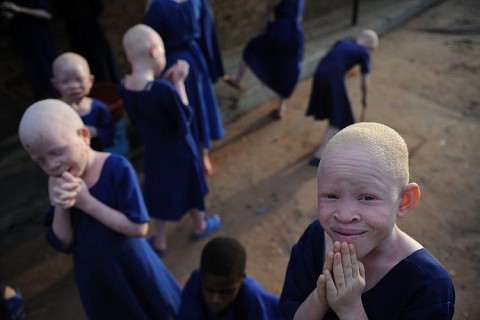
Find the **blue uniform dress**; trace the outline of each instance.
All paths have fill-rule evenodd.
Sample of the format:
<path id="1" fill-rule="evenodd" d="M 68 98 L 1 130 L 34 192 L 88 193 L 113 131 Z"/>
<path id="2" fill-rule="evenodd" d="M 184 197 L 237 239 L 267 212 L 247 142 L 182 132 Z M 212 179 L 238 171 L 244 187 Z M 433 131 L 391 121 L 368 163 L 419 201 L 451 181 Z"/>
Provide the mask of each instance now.
<path id="1" fill-rule="evenodd" d="M 189 0 L 179 3 L 172 0 L 153 0 L 144 17 L 144 22 L 159 33 L 165 43 L 167 63 L 166 69 L 181 59 L 186 60 L 190 66 L 189 73 L 185 81 L 186 90 L 189 102 L 194 110 L 194 118 L 191 126 L 192 132 L 200 148 L 211 148 L 211 140 L 221 139 L 224 135 L 224 131 L 215 94 L 213 89 L 212 80 L 205 57 L 198 43 L 199 39 L 203 36 L 201 22 L 209 12 L 203 0 Z"/>
<path id="2" fill-rule="evenodd" d="M 97 99 L 92 99 L 92 104 L 91 109 L 89 113 L 81 116 L 84 124 L 90 126 L 97 128 L 97 136 L 91 139 L 91 147 L 96 150 L 101 151 L 108 147 L 112 146 L 114 142 L 115 132 L 115 123 L 107 107 L 104 103 Z"/>
<path id="3" fill-rule="evenodd" d="M 57 55 L 55 48 L 54 39 L 49 27 L 50 21 L 19 13 L 16 13 L 12 21 L 11 30 L 14 36 L 14 41 L 16 45 L 30 81 L 30 85 L 34 94 L 35 98 L 43 98 L 48 94 L 52 94 L 56 91 L 51 84 L 51 80 L 53 76 L 52 69 L 52 64 Z M 20 6 L 35 9 L 42 9 L 51 12 L 48 0 L 10 0 L 14 3 Z"/>
<path id="4" fill-rule="evenodd" d="M 401 261 L 373 288 L 362 294 L 362 302 L 369 319 L 405 319 L 430 320 L 452 319 L 454 311 L 455 295 L 453 284 L 448 271 L 423 247 Z M 280 308 L 287 319 L 292 319 L 297 309 L 316 287 L 317 280 L 323 269 L 324 245 L 324 232 L 319 222 L 313 221 L 292 249 L 282 293 L 280 297 Z M 324 319 L 338 319 L 335 313 L 330 309 Z"/>
<path id="5" fill-rule="evenodd" d="M 249 275 L 246 276 L 237 297 L 227 309 L 221 314 L 216 314 L 211 311 L 202 295 L 200 278 L 201 274 L 199 269 L 193 271 L 182 292 L 182 299 L 179 314 L 177 320 L 279 320 L 284 318 L 280 311 L 278 304 L 278 297 L 264 289 L 259 282 Z"/>
<path id="6" fill-rule="evenodd" d="M 67 248 L 63 246 L 52 230 L 53 209 L 46 215 L 46 223 L 49 227 L 46 240 L 56 249 L 62 252 L 73 254 L 73 264 L 76 283 L 88 319 L 167 319 L 177 313 L 180 301 L 181 289 L 178 283 L 153 250 L 144 237 L 128 237 L 107 227 L 79 209 L 73 208 L 70 211 L 74 237 L 72 246 Z M 94 197 L 108 206 L 125 214 L 129 220 L 138 223 L 148 222 L 149 218 L 134 169 L 124 157 L 111 154 L 105 161 L 98 182 L 90 188 L 90 192 Z"/>
<path id="7" fill-rule="evenodd" d="M 200 47 L 205 57 L 208 67 L 212 82 L 214 83 L 225 74 L 223 64 L 221 53 L 219 46 L 214 20 L 208 0 L 202 0 L 204 10 L 204 13 L 201 18 L 201 26 L 202 34 L 198 41 Z"/>
<path id="8" fill-rule="evenodd" d="M 361 73 L 364 74 L 371 72 L 371 64 L 369 51 L 366 47 L 359 44 L 354 40 L 350 39 L 346 39 L 337 41 L 332 48 L 321 60 L 314 74 L 309 104 L 306 113 L 307 116 L 312 116 L 317 120 L 329 119 L 329 124 L 337 128 L 341 129 L 355 122 L 347 92 L 344 80 L 346 72 L 359 63 Z"/>
<path id="9" fill-rule="evenodd" d="M 145 89 L 141 91 L 130 91 L 122 85 L 120 90 L 128 116 L 132 125 L 143 141 L 145 146 L 144 169 L 144 196 L 150 215 L 156 218 L 173 221 L 178 220 L 192 208 L 205 209 L 204 198 L 208 191 L 198 151 L 197 145 L 191 133 L 189 126 L 192 116 L 192 109 L 188 106 L 184 105 L 174 87 L 167 80 L 156 80 L 148 83 Z"/>
<path id="10" fill-rule="evenodd" d="M 274 91 L 280 96 L 284 98 L 290 97 L 296 85 L 299 78 L 303 56 L 304 38 L 301 23 L 301 18 L 303 14 L 304 4 L 304 0 L 283 0 L 275 7 L 275 17 L 274 21 L 268 23 L 265 33 L 259 35 L 248 42 L 243 53 L 243 58 L 246 63 L 254 73 L 263 83 Z"/>

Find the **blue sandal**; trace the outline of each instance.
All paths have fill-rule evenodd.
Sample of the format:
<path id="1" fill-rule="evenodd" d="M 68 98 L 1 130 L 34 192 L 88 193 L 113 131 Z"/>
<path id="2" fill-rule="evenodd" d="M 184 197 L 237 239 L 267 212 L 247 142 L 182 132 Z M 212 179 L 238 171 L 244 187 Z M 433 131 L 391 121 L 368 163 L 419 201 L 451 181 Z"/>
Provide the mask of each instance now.
<path id="1" fill-rule="evenodd" d="M 147 239 L 148 242 L 154 251 L 158 256 L 160 258 L 164 257 L 166 254 L 166 249 L 158 249 L 154 247 L 155 236 L 153 234 L 151 237 L 150 235 Z"/>
<path id="2" fill-rule="evenodd" d="M 196 240 L 200 240 L 205 238 L 220 228 L 222 224 L 222 222 L 219 216 L 215 215 L 211 215 L 211 216 L 206 217 L 205 222 L 206 220 L 206 227 L 205 231 L 200 234 L 194 234 L 193 237 Z"/>

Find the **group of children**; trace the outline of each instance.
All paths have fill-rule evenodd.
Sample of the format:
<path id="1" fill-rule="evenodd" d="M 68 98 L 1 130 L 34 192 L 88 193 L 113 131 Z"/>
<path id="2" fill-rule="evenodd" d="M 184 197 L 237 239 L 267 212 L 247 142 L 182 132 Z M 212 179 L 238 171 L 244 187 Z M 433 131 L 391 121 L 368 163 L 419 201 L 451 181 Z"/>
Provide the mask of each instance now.
<path id="1" fill-rule="evenodd" d="M 193 239 L 203 239 L 219 229 L 222 222 L 219 215 L 206 215 L 205 198 L 208 191 L 205 175 L 212 172 L 207 164 L 210 139 L 224 135 L 218 114 L 211 117 L 211 109 L 216 107 L 214 94 L 208 106 L 200 106 L 198 100 L 211 92 L 211 66 L 201 59 L 200 46 L 195 41 L 196 23 L 188 27 L 174 22 L 181 15 L 199 18 L 208 8 L 206 1 L 154 0 L 148 7 L 144 24 L 133 25 L 123 36 L 123 46 L 132 71 L 121 80 L 120 91 L 130 123 L 145 145 L 144 169 L 145 177 L 142 191 L 135 170 L 123 155 L 105 152 L 114 135 L 111 124 L 104 119 L 105 105 L 88 97 L 93 81 L 86 60 L 77 54 L 65 53 L 55 59 L 53 84 L 62 97 L 36 102 L 26 110 L 19 125 L 19 138 L 26 151 L 47 175 L 51 207 L 46 216 L 47 240 L 57 250 L 72 254 L 76 282 L 85 311 L 89 319 L 299 319 L 452 319 L 456 294 L 448 272 L 425 248 L 398 228 L 396 220 L 405 216 L 416 206 L 420 196 L 419 185 L 409 182 L 408 151 L 405 142 L 392 128 L 376 123 L 348 124 L 323 145 L 318 167 L 318 219 L 309 226 L 292 250 L 280 299 L 267 291 L 246 272 L 246 252 L 241 243 L 230 237 L 216 237 L 203 248 L 199 270 L 194 270 L 183 289 L 160 259 L 167 251 L 166 222 L 179 220 L 188 212 L 193 220 Z M 182 43 L 168 31 L 183 27 L 192 32 L 191 38 Z M 90 123 L 85 116 L 98 111 L 98 123 Z M 149 219 L 153 220 L 154 234 L 147 239 Z M 366 37 L 356 44 L 375 47 Z M 370 71 L 366 57 L 363 75 Z M 161 33 L 169 34 L 171 38 L 162 39 Z M 347 55 L 347 61 L 359 61 Z"/>

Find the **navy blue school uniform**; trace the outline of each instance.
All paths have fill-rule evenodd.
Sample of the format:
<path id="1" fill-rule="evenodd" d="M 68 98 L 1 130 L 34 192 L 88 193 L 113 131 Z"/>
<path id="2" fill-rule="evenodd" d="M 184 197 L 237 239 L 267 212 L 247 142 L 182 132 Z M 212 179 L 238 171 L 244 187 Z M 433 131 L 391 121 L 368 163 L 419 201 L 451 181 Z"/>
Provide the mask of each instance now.
<path id="1" fill-rule="evenodd" d="M 303 56 L 303 49 L 304 45 L 303 32 L 301 24 L 301 18 L 303 14 L 304 4 L 304 0 L 282 0 L 275 8 L 275 17 L 274 21 L 268 23 L 265 33 L 259 35 L 250 40 L 245 47 L 243 54 L 243 59 L 257 77 L 267 86 L 283 98 L 287 98 L 291 96 L 299 78 Z"/>
<path id="2" fill-rule="evenodd" d="M 86 125 L 94 127 L 97 129 L 97 136 L 91 139 L 91 146 L 94 150 L 101 151 L 108 147 L 112 146 L 114 142 L 115 130 L 115 123 L 107 107 L 104 103 L 97 99 L 92 99 L 92 103 L 90 112 L 86 114 L 81 116 L 82 122 Z"/>
<path id="3" fill-rule="evenodd" d="M 355 122 L 347 92 L 344 80 L 346 72 L 353 67 L 358 64 L 360 65 L 360 73 L 365 74 L 371 72 L 371 65 L 370 54 L 368 50 L 365 46 L 358 44 L 354 39 L 344 39 L 336 42 L 333 47 L 321 60 L 314 74 L 310 98 L 306 114 L 308 116 L 312 116 L 317 120 L 329 119 L 330 125 L 339 129 L 342 129 Z"/>
<path id="4" fill-rule="evenodd" d="M 198 40 L 198 43 L 205 57 L 208 67 L 210 76 L 213 83 L 225 75 L 221 53 L 219 46 L 218 41 L 215 25 L 208 0 L 202 0 L 205 13 L 201 17 L 201 36 Z"/>
<path id="5" fill-rule="evenodd" d="M 167 62 L 165 71 L 180 59 L 187 61 L 190 67 L 188 75 L 184 83 L 189 102 L 194 110 L 194 116 L 191 126 L 192 133 L 197 142 L 199 148 L 211 148 L 211 141 L 224 137 L 224 129 L 212 83 L 212 79 L 206 59 L 198 43 L 201 37 L 210 35 L 202 33 L 202 21 L 209 12 L 204 0 L 188 0 L 181 2 L 169 0 L 153 0 L 144 17 L 144 23 L 157 31 L 164 41 Z"/>
<path id="6" fill-rule="evenodd" d="M 283 320 L 284 318 L 280 311 L 278 304 L 278 297 L 264 289 L 259 282 L 249 275 L 246 276 L 237 296 L 237 297 L 227 308 L 222 314 L 216 314 L 211 311 L 202 294 L 200 277 L 201 275 L 199 268 L 192 272 L 192 273 L 185 286 L 182 293 L 182 300 L 177 320 L 254 320 Z"/>
<path id="7" fill-rule="evenodd" d="M 454 286 L 447 270 L 423 247 L 401 261 L 386 274 L 379 283 L 362 295 L 362 302 L 369 319 L 405 319 L 430 320 L 452 319 L 454 311 L 455 295 Z M 324 232 L 319 221 L 313 221 L 292 249 L 284 284 L 280 299 L 280 308 L 287 319 L 292 319 L 296 311 L 316 287 L 317 280 L 323 269 L 324 253 Z M 339 319 L 333 310 L 329 309 L 324 319 Z"/>
<path id="8" fill-rule="evenodd" d="M 53 208 L 48 212 L 45 222 L 48 227 L 47 240 L 54 248 L 62 252 L 73 254 L 73 264 L 76 283 L 82 303 L 88 319 L 169 319 L 177 314 L 180 301 L 181 289 L 178 283 L 153 250 L 145 238 L 126 236 L 111 229 L 77 208 L 70 208 L 73 232 L 73 243 L 71 247 L 64 247 L 52 229 Z M 136 173 L 130 163 L 122 156 L 110 155 L 105 161 L 98 180 L 89 190 L 94 197 L 108 206 L 125 214 L 130 221 L 137 223 L 144 223 L 150 221 L 142 196 Z"/>
<path id="9" fill-rule="evenodd" d="M 120 90 L 124 103 L 126 111 L 132 126 L 141 138 L 145 146 L 144 167 L 144 196 L 150 215 L 163 220 L 176 221 L 180 219 L 192 208 L 205 210 L 204 198 L 208 191 L 197 145 L 192 135 L 189 127 L 192 117 L 192 110 L 190 106 L 184 105 L 174 87 L 167 80 L 155 80 L 147 84 L 143 91 L 131 91 L 121 85 Z"/>
<path id="10" fill-rule="evenodd" d="M 43 98 L 47 95 L 52 95 L 55 91 L 51 83 L 53 75 L 51 66 L 57 55 L 54 42 L 54 39 L 49 27 L 50 21 L 43 19 L 37 18 L 16 12 L 11 24 L 11 29 L 14 35 L 14 41 L 17 47 L 24 65 L 26 69 L 26 73 L 29 78 L 30 84 L 35 98 Z M 51 14 L 49 1 L 43 0 L 9 0 L 20 6 L 36 9 L 43 9 Z"/>

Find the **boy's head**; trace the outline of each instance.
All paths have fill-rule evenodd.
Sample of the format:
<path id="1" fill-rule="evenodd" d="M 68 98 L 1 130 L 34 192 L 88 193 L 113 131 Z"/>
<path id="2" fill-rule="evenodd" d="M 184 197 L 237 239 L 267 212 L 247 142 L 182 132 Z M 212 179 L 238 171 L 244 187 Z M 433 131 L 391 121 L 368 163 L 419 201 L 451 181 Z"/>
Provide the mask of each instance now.
<path id="1" fill-rule="evenodd" d="M 357 249 L 357 255 L 361 258 L 383 243 L 388 242 L 395 226 L 397 217 L 402 217 L 416 206 L 420 196 L 419 187 L 414 183 L 408 183 L 409 178 L 408 150 L 404 139 L 394 130 L 387 126 L 377 123 L 360 122 L 349 126 L 340 131 L 328 142 L 322 155 L 318 170 L 318 216 L 323 228 L 334 241 L 345 241 L 354 243 Z"/>
<path id="2" fill-rule="evenodd" d="M 128 61 L 132 64 L 133 69 L 141 71 L 145 70 L 154 69 L 154 76 L 159 76 L 165 67 L 166 63 L 164 43 L 159 34 L 155 30 L 148 26 L 143 24 L 137 24 L 129 29 L 123 36 L 123 46 L 127 56 Z"/>
<path id="3" fill-rule="evenodd" d="M 81 56 L 72 52 L 67 52 L 58 56 L 53 63 L 53 76 L 52 83 L 61 96 L 62 100 L 69 104 L 79 103 L 81 100 L 89 94 L 94 82 L 94 76 L 90 73 L 90 69 L 87 61 Z"/>
<path id="4" fill-rule="evenodd" d="M 207 243 L 202 252 L 200 265 L 202 293 L 211 310 L 216 313 L 222 313 L 237 296 L 243 282 L 245 276 L 246 260 L 246 253 L 245 249 L 241 243 L 233 238 L 225 237 L 217 237 Z"/>
<path id="5" fill-rule="evenodd" d="M 76 177 L 81 177 L 84 172 L 89 160 L 89 155 L 91 150 L 89 145 L 90 139 L 89 131 L 84 125 L 78 114 L 69 106 L 64 101 L 53 99 L 47 99 L 35 103 L 28 108 L 24 113 L 19 124 L 19 135 L 20 141 L 24 148 L 31 157 L 47 175 L 59 177 L 64 171 L 68 171 Z"/>
<path id="6" fill-rule="evenodd" d="M 357 42 L 369 49 L 371 51 L 372 51 L 378 48 L 379 43 L 379 39 L 377 34 L 375 31 L 368 29 L 363 29 L 357 38 Z"/>

